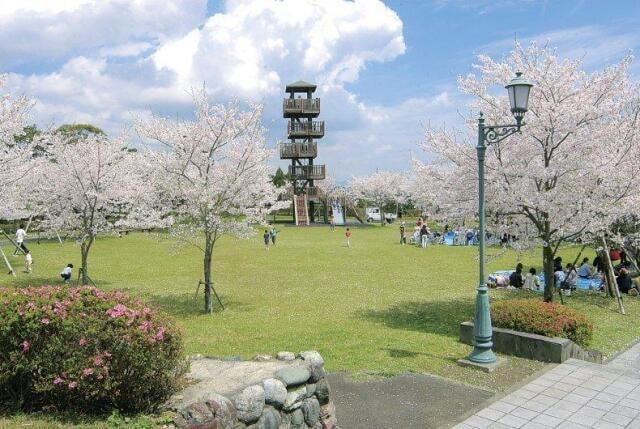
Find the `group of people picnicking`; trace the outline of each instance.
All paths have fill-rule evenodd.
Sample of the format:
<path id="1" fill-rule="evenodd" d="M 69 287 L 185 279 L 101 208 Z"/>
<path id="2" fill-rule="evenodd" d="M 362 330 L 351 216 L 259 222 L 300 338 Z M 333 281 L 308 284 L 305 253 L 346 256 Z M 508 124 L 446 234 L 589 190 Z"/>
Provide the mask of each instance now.
<path id="1" fill-rule="evenodd" d="M 566 295 L 570 295 L 572 291 L 576 290 L 580 279 L 586 280 L 599 285 L 597 289 L 604 290 L 604 284 L 606 280 L 604 273 L 606 268 L 604 259 L 599 255 L 594 258 L 592 263 L 588 257 L 583 258 L 579 266 L 569 263 L 563 266 L 562 256 L 554 258 L 554 283 L 558 289 L 564 290 Z M 631 263 L 624 252 L 616 248 L 611 248 L 609 254 L 613 267 L 617 285 L 620 292 L 635 296 L 640 295 L 640 278 L 634 281 L 630 274 Z M 531 267 L 526 275 L 522 275 L 524 267 L 522 263 L 518 263 L 514 272 L 509 275 L 507 288 L 540 290 L 542 286 L 535 267 Z M 497 279 L 496 286 L 505 286 L 502 279 Z"/>
<path id="2" fill-rule="evenodd" d="M 14 239 L 16 247 L 16 252 L 14 252 L 14 256 L 18 256 L 18 252 L 24 254 L 24 265 L 25 269 L 24 272 L 29 274 L 32 273 L 33 259 L 32 253 L 25 243 L 27 232 L 24 224 L 20 224 L 16 231 Z M 68 263 L 60 273 L 60 275 L 64 283 L 69 283 L 72 276 L 72 271 L 74 267 L 72 263 Z"/>
<path id="3" fill-rule="evenodd" d="M 443 243 L 447 234 L 451 232 L 456 238 L 457 242 L 452 244 L 467 245 L 475 245 L 478 241 L 478 231 L 471 229 L 466 229 L 459 228 L 456 230 L 450 230 L 447 223 L 441 232 L 431 230 L 424 219 L 420 217 L 413 227 L 413 231 L 410 236 L 409 243 L 417 245 L 424 249 L 431 243 Z M 402 221 L 399 228 L 400 236 L 400 245 L 407 245 L 407 227 L 406 222 Z"/>

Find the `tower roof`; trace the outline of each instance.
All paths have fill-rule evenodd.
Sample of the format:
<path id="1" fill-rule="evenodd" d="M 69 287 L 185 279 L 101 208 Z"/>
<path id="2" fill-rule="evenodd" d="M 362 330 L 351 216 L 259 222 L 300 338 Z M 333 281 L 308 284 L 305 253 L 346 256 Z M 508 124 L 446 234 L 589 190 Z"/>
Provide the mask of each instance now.
<path id="1" fill-rule="evenodd" d="M 304 91 L 305 92 L 311 90 L 311 91 L 315 91 L 317 87 L 316 85 L 305 81 L 300 80 L 295 82 L 294 82 L 287 85 L 285 89 L 286 92 Z"/>

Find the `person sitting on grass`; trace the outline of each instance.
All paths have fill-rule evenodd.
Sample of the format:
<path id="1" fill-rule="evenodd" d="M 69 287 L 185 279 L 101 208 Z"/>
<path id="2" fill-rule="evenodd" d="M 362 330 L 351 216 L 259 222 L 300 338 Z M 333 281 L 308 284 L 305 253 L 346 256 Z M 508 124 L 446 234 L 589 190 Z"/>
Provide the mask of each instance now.
<path id="1" fill-rule="evenodd" d="M 629 275 L 629 271 L 625 268 L 621 268 L 618 275 L 616 279 L 617 285 L 620 292 L 628 294 L 631 289 L 633 289 L 633 286 L 631 278 Z"/>
<path id="2" fill-rule="evenodd" d="M 61 275 L 62 278 L 64 283 L 69 283 L 71 279 L 72 275 L 73 264 L 70 263 L 62 270 Z"/>
<path id="3" fill-rule="evenodd" d="M 535 290 L 539 290 L 540 286 L 539 278 L 538 278 L 536 269 L 532 267 L 526 275 L 524 280 L 524 284 L 523 288 L 526 289 Z"/>
<path id="4" fill-rule="evenodd" d="M 589 263 L 589 258 L 585 257 L 582 262 L 580 266 L 577 270 L 577 274 L 580 278 L 584 278 L 588 279 L 592 277 L 593 273 L 592 267 Z"/>
<path id="5" fill-rule="evenodd" d="M 522 288 L 524 284 L 524 281 L 522 276 L 523 264 L 518 262 L 515 272 L 512 273 L 509 278 L 509 285 L 516 288 Z"/>
<path id="6" fill-rule="evenodd" d="M 575 266 L 571 263 L 567 263 L 565 272 L 566 274 L 565 278 L 564 283 L 566 289 L 575 290 L 577 286 L 578 275 L 576 271 Z"/>

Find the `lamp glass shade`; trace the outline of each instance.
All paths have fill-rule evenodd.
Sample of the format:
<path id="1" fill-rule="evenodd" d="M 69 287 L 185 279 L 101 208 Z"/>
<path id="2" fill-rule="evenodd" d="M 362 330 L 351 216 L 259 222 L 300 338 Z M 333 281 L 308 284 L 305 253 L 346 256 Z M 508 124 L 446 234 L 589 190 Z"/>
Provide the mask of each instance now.
<path id="1" fill-rule="evenodd" d="M 508 91 L 509 99 L 512 113 L 516 114 L 517 113 L 524 114 L 528 109 L 528 103 L 530 90 L 533 85 L 523 77 L 521 72 L 517 72 L 515 77 L 505 87 Z"/>

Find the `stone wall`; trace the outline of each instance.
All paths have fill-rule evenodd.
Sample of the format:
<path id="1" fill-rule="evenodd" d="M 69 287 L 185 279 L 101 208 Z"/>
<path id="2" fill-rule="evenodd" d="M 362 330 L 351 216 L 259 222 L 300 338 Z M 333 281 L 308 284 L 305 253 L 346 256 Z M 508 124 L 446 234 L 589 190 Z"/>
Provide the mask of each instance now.
<path id="1" fill-rule="evenodd" d="M 510 355 L 546 362 L 561 363 L 571 358 L 597 363 L 602 363 L 603 358 L 601 353 L 597 351 L 584 349 L 569 339 L 563 338 L 553 338 L 540 335 L 493 327 L 493 350 L 499 353 Z M 460 341 L 466 344 L 473 345 L 473 332 L 474 324 L 470 322 L 462 322 L 460 329 Z"/>
<path id="2" fill-rule="evenodd" d="M 227 360 L 197 356 L 192 358 L 191 367 L 188 377 L 191 383 L 184 391 L 169 400 L 165 408 L 175 412 L 174 425 L 179 428 L 205 429 L 338 429 L 337 420 L 328 382 L 325 378 L 324 361 L 318 352 L 308 351 L 295 355 L 289 352 L 279 352 L 276 357 L 264 355 L 258 356 L 252 361 Z"/>

